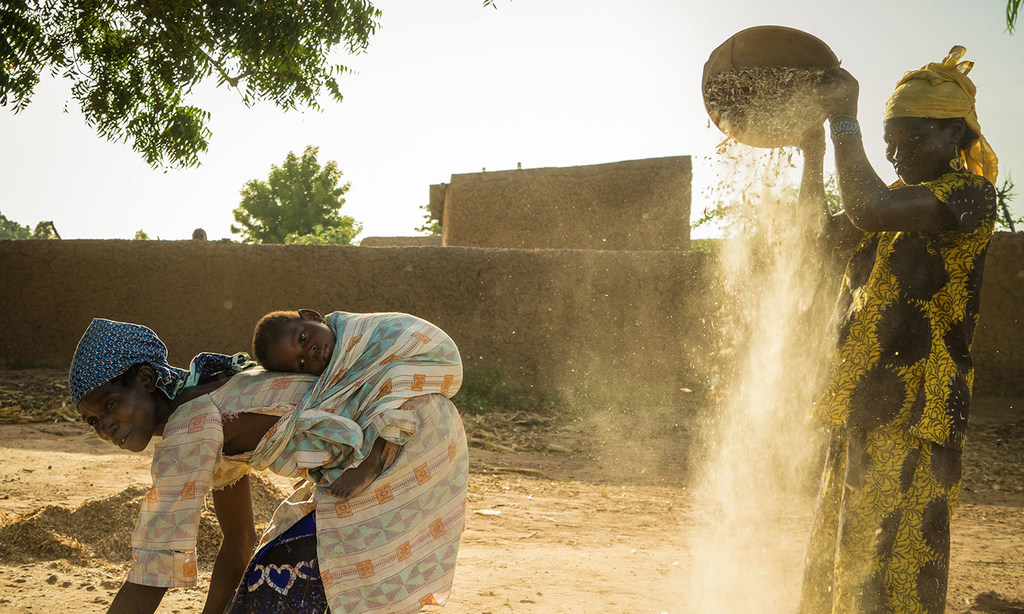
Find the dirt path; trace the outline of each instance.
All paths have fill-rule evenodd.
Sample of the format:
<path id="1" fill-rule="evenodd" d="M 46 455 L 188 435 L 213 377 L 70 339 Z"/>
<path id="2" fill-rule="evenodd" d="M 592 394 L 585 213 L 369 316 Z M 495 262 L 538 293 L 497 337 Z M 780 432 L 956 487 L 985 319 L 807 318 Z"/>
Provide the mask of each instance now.
<path id="1" fill-rule="evenodd" d="M 478 434 L 472 453 L 469 512 L 452 599 L 444 612 L 485 614 L 720 612 L 693 579 L 707 562 L 696 557 L 692 546 L 715 516 L 675 471 L 663 471 L 597 481 L 594 460 L 584 449 L 590 444 L 580 432 L 536 424 L 506 424 L 509 445 L 498 444 Z M 1024 419 L 1008 400 L 986 400 L 972 428 L 962 507 L 953 524 L 953 559 L 947 612 L 1024 613 Z M 149 483 L 148 456 L 125 453 L 107 446 L 81 424 L 65 423 L 0 425 L 0 530 L 26 526 L 29 518 L 62 518 L 85 503 L 123 494 L 128 485 Z M 102 612 L 121 583 L 127 564 L 102 557 L 58 556 L 58 551 L 81 552 L 82 544 L 97 536 L 63 536 L 40 545 L 11 542 L 10 532 L 0 535 L 0 612 Z M 752 595 L 757 612 L 793 612 L 799 582 L 801 559 L 812 500 L 808 497 L 776 503 L 760 530 L 774 545 L 782 579 Z M 159 612 L 188 612 L 200 610 L 205 592 L 198 590 L 170 590 Z M 480 419 L 467 419 L 471 438 Z"/>

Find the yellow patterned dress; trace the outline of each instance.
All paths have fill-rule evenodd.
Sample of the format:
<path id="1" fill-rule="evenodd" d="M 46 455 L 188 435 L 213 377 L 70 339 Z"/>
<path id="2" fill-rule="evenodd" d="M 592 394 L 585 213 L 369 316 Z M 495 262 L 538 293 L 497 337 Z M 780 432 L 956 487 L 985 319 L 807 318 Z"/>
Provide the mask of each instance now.
<path id="1" fill-rule="evenodd" d="M 836 310 L 840 323 L 836 357 L 828 387 L 814 410 L 832 432 L 809 549 L 800 612 L 834 612 L 944 612 L 949 558 L 949 520 L 959 494 L 962 452 L 969 413 L 973 369 L 970 352 L 978 317 L 984 260 L 996 217 L 995 187 L 981 176 L 953 171 L 925 184 L 959 221 L 957 230 L 932 232 L 878 232 L 865 235 L 848 262 Z"/>

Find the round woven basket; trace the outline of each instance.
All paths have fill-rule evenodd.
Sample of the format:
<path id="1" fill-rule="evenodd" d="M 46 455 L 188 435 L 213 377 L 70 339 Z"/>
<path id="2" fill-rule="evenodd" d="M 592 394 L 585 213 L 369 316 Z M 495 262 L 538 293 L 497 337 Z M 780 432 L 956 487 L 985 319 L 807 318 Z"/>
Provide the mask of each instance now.
<path id="1" fill-rule="evenodd" d="M 724 112 L 709 102 L 709 80 L 737 69 L 780 68 L 821 70 L 838 67 L 840 62 L 827 44 L 812 35 L 797 29 L 781 26 L 757 26 L 737 32 L 713 51 L 704 66 L 702 84 L 705 107 L 716 126 L 726 134 L 745 144 L 757 147 L 771 148 L 797 144 L 801 136 L 826 119 L 824 111 L 816 104 L 813 96 L 795 86 L 789 91 L 790 85 L 777 87 L 762 98 L 756 112 L 745 109 Z"/>

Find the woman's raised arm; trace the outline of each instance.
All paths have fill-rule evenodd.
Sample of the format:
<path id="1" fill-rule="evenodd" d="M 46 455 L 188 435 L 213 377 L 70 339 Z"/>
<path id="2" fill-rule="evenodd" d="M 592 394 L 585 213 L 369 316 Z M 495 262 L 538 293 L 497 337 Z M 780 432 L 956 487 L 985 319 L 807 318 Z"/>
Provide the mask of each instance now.
<path id="1" fill-rule="evenodd" d="M 841 68 L 828 70 L 823 82 L 823 102 L 831 122 L 846 122 L 850 127 L 832 125 L 832 138 L 835 149 L 835 160 L 839 189 L 845 211 L 855 226 L 864 231 L 918 231 L 947 230 L 955 228 L 955 219 L 927 188 L 914 186 L 891 190 L 872 167 L 865 153 L 857 119 L 859 84 L 849 72 Z"/>
<path id="2" fill-rule="evenodd" d="M 798 201 L 798 206 L 818 210 L 822 216 L 821 231 L 819 237 L 830 250 L 843 249 L 857 243 L 862 235 L 861 231 L 855 227 L 844 212 L 831 214 L 828 207 L 824 183 L 825 131 L 823 127 L 819 127 L 802 137 L 798 146 L 804 158 L 802 175 Z"/>

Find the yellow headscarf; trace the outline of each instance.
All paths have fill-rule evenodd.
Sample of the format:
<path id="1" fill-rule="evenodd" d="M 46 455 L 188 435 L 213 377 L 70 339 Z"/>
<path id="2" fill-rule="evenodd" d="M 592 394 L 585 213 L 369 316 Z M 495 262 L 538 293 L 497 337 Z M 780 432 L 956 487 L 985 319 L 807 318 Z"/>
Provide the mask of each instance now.
<path id="1" fill-rule="evenodd" d="M 941 63 L 930 63 L 919 70 L 907 72 L 898 83 L 886 106 L 885 119 L 905 117 L 944 119 L 951 118 L 963 118 L 970 129 L 979 136 L 962 153 L 969 171 L 983 176 L 995 184 L 998 171 L 998 159 L 988 142 L 982 134 L 975 107 L 976 87 L 967 76 L 975 63 L 968 61 L 960 62 L 967 49 L 956 44 Z"/>

